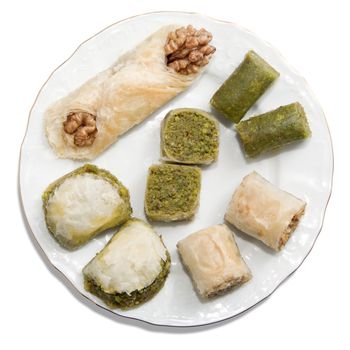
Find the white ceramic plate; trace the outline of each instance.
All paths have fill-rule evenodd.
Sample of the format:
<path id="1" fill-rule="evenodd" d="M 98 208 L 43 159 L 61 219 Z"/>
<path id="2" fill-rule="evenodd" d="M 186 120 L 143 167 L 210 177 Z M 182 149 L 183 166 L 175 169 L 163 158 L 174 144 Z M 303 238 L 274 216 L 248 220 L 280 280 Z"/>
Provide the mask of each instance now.
<path id="1" fill-rule="evenodd" d="M 158 224 L 154 226 L 161 235 L 172 256 L 171 272 L 162 290 L 151 301 L 130 311 L 111 310 L 116 314 L 145 321 L 153 324 L 175 326 L 194 326 L 212 323 L 238 315 L 266 298 L 293 272 L 298 268 L 310 251 L 320 231 L 332 185 L 333 157 L 330 135 L 321 107 L 312 94 L 303 78 L 290 67 L 275 49 L 248 31 L 234 24 L 219 21 L 197 14 L 164 12 L 142 15 L 114 24 L 83 43 L 67 61 L 55 70 L 41 90 L 31 111 L 27 132 L 23 143 L 20 162 L 20 189 L 25 213 L 32 232 L 51 263 L 65 275 L 79 291 L 93 302 L 105 308 L 101 300 L 86 292 L 83 287 L 82 268 L 105 244 L 113 233 L 103 234 L 75 252 L 68 252 L 59 246 L 48 233 L 43 218 L 41 195 L 48 184 L 83 163 L 67 160 L 57 159 L 48 144 L 43 131 L 43 113 L 52 102 L 66 94 L 97 73 L 115 62 L 119 56 L 164 24 L 175 23 L 183 25 L 190 23 L 197 27 L 204 27 L 214 34 L 213 44 L 218 48 L 215 56 L 207 70 L 192 87 L 159 110 L 144 122 L 130 131 L 94 161 L 96 165 L 110 170 L 129 188 L 135 217 L 145 218 L 143 206 L 147 169 L 150 165 L 159 161 L 159 137 L 161 120 L 170 109 L 181 107 L 195 107 L 208 110 L 210 98 L 220 85 L 240 62 L 247 51 L 253 49 L 281 73 L 280 78 L 247 114 L 246 118 L 254 114 L 261 113 L 291 102 L 300 101 L 305 108 L 313 134 L 310 140 L 296 144 L 278 153 L 254 160 L 246 161 L 232 126 L 219 117 L 221 134 L 219 159 L 216 163 L 203 169 L 200 208 L 193 221 L 175 224 Z M 236 239 L 242 254 L 253 273 L 253 279 L 242 287 L 221 297 L 205 302 L 199 300 L 188 275 L 184 271 L 176 251 L 177 241 L 202 228 L 223 222 L 223 216 L 233 191 L 244 176 L 255 169 L 276 185 L 307 201 L 306 213 L 298 228 L 282 252 L 274 253 L 255 240 L 238 233 Z"/>

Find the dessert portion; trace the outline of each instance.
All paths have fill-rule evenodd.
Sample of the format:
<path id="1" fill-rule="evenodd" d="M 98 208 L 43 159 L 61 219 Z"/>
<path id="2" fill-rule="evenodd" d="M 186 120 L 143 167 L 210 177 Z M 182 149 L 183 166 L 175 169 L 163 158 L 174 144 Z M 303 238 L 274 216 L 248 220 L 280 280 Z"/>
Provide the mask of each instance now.
<path id="1" fill-rule="evenodd" d="M 278 77 L 279 73 L 262 58 L 258 54 L 251 50 L 246 55 L 243 61 L 229 77 L 220 87 L 213 96 L 210 102 L 213 107 L 224 116 L 233 122 L 238 123 L 252 106 L 263 94 L 268 88 Z"/>
<path id="2" fill-rule="evenodd" d="M 201 297 L 209 298 L 224 293 L 250 280 L 251 278 L 251 273 L 244 261 L 236 244 L 233 234 L 226 225 L 215 225 L 192 234 L 177 243 L 177 247 L 183 263 L 189 272 L 197 289 Z"/>
<path id="3" fill-rule="evenodd" d="M 197 167 L 169 164 L 162 164 L 160 165 L 154 165 L 149 168 L 146 191 L 145 198 L 145 212 L 149 220 L 167 222 L 191 219 L 196 213 L 199 203 L 201 183 L 201 170 Z"/>
<path id="4" fill-rule="evenodd" d="M 163 286 L 170 269 L 170 256 L 160 237 L 153 229 L 150 225 L 138 219 L 132 219 L 125 223 L 122 227 L 111 239 L 107 244 L 83 269 L 84 281 L 84 286 L 87 291 L 97 296 L 101 299 L 111 308 L 120 308 L 125 309 L 137 306 L 153 297 Z"/>
<path id="5" fill-rule="evenodd" d="M 71 250 L 76 248 L 90 240 L 100 232 L 124 223 L 130 218 L 132 211 L 130 204 L 129 192 L 118 179 L 106 170 L 100 169 L 93 165 L 87 164 L 60 178 L 50 185 L 46 189 L 42 196 L 46 224 L 49 231 L 59 244 L 65 248 Z"/>
<path id="6" fill-rule="evenodd" d="M 226 220 L 245 233 L 261 241 L 268 246 L 277 251 L 281 250 L 285 245 L 293 232 L 297 227 L 302 216 L 304 214 L 306 203 L 302 200 L 289 193 L 282 190 L 272 184 L 256 172 L 253 172 L 244 177 L 241 183 L 234 193 L 225 215 Z"/>
<path id="7" fill-rule="evenodd" d="M 304 109 L 300 103 L 296 102 L 288 105 L 282 106 L 272 111 L 251 118 L 247 120 L 242 121 L 235 126 L 242 142 L 245 152 L 248 157 L 255 157 L 266 152 L 281 148 L 286 145 L 296 141 L 305 139 L 311 136 L 311 132 Z"/>
<path id="8" fill-rule="evenodd" d="M 147 38 L 132 50 L 121 56 L 115 64 L 93 77 L 71 93 L 52 104 L 45 113 L 45 127 L 46 135 L 50 145 L 59 157 L 75 159 L 93 159 L 116 141 L 118 137 L 134 126 L 138 124 L 171 99 L 190 86 L 201 73 L 216 49 L 208 44 L 213 36 L 204 29 L 197 30 L 191 26 L 181 27 L 174 25 L 168 25 L 161 28 Z"/>
<path id="9" fill-rule="evenodd" d="M 203 71 L 215 52 L 215 48 L 211 46 L 212 34 L 203 28 L 198 30 L 189 24 L 186 28 L 168 24 L 152 34 L 133 49 L 120 57 L 117 62 L 50 106 L 45 113 L 45 132 L 50 145 L 59 157 L 81 160 L 95 158 L 127 131 L 144 120 L 159 108 L 188 88 Z M 103 231 L 124 224 L 100 252 L 88 262 L 82 270 L 85 290 L 100 298 L 108 307 L 126 309 L 135 307 L 151 299 L 163 286 L 170 270 L 171 257 L 161 238 L 149 224 L 139 219 L 131 218 L 132 211 L 128 189 L 112 174 L 93 165 L 87 164 L 60 178 L 47 187 L 42 196 L 44 216 L 48 230 L 61 246 L 70 250 L 76 249 Z M 188 220 L 194 217 L 199 205 L 201 186 L 201 169 L 192 165 L 208 165 L 217 160 L 219 149 L 219 123 L 210 113 L 194 108 L 178 108 L 168 112 L 161 124 L 161 160 L 171 164 L 153 165 L 149 168 L 144 203 L 145 214 L 149 220 L 165 222 Z M 243 117 L 279 76 L 278 72 L 252 49 L 245 56 L 241 63 L 213 95 L 209 103 L 213 108 L 234 123 L 247 157 L 253 157 L 283 147 L 288 144 L 309 137 L 311 133 L 305 112 L 300 103 L 296 102 L 243 121 Z M 306 207 L 306 202 L 276 187 L 255 171 L 245 177 L 234 193 L 225 214 L 225 220 L 243 232 L 259 240 L 276 251 L 283 249 L 299 223 Z M 234 235 L 226 225 L 222 224 L 202 229 L 177 242 L 177 248 L 183 264 L 186 268 L 200 297 L 211 298 L 225 293 L 249 281 L 253 277 L 239 250 Z"/>
<path id="10" fill-rule="evenodd" d="M 171 162 L 187 164 L 209 164 L 217 159 L 219 147 L 219 128 L 217 120 L 208 113 L 199 109 L 189 108 L 178 108 L 170 111 L 163 120 L 161 130 L 161 149 L 162 159 Z"/>

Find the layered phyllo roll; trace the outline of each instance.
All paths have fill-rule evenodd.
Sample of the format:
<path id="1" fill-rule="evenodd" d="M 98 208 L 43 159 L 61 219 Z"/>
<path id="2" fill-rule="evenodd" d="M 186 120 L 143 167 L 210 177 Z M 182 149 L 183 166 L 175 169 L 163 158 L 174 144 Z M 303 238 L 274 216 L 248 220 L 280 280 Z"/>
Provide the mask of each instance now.
<path id="1" fill-rule="evenodd" d="M 208 113 L 199 109 L 189 108 L 178 108 L 170 111 L 163 120 L 161 130 L 161 151 L 163 160 L 177 163 L 190 164 L 209 164 L 217 159 L 219 148 L 219 128 L 217 120 Z"/>
<path id="2" fill-rule="evenodd" d="M 199 205 L 201 182 L 201 170 L 197 167 L 169 164 L 162 164 L 158 165 L 153 165 L 149 168 L 145 198 L 145 212 L 149 220 L 167 222 L 191 219 L 195 214 Z"/>
<path id="3" fill-rule="evenodd" d="M 170 256 L 161 238 L 150 225 L 138 219 L 130 219 L 111 239 L 108 243 L 83 269 L 84 281 L 84 285 L 86 290 L 100 298 L 111 308 L 122 308 L 124 309 L 134 307 L 152 298 L 163 286 L 170 269 Z"/>
<path id="4" fill-rule="evenodd" d="M 251 273 L 243 259 L 238 248 L 233 234 L 226 225 L 215 225 L 192 234 L 177 243 L 177 247 L 183 263 L 191 276 L 200 296 L 207 298 L 222 294 L 250 280 L 251 278 Z"/>
<path id="5" fill-rule="evenodd" d="M 201 73 L 216 50 L 210 43 L 213 35 L 203 28 L 197 29 L 190 25 L 186 27 L 175 25 L 167 25 L 162 27 L 141 42 L 134 48 L 117 59 L 115 64 L 91 78 L 76 89 L 52 104 L 45 113 L 45 129 L 49 144 L 59 157 L 77 159 L 93 159 L 113 143 L 124 133 L 144 120 L 160 107 L 189 87 Z"/>
<path id="6" fill-rule="evenodd" d="M 293 232 L 297 227 L 300 220 L 305 210 L 306 203 L 302 200 L 289 193 L 282 190 L 270 183 L 256 172 L 253 172 L 246 176 L 234 193 L 224 218 L 229 222 L 245 233 L 261 241 L 273 249 L 277 251 L 281 250 L 285 245 Z"/>
<path id="7" fill-rule="evenodd" d="M 90 164 L 86 164 L 60 178 L 50 185 L 46 189 L 42 196 L 46 224 L 49 231 L 59 244 L 68 249 L 74 249 L 90 240 L 99 233 L 108 229 L 124 223 L 130 218 L 132 212 L 128 190 L 117 178 L 107 171 Z"/>

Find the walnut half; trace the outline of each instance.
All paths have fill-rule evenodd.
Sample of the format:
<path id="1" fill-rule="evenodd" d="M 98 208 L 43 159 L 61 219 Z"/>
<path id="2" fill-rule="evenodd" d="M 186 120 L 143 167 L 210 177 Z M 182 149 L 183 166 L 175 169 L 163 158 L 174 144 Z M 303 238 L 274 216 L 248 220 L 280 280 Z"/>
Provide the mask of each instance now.
<path id="1" fill-rule="evenodd" d="M 79 147 L 89 146 L 92 145 L 96 137 L 98 131 L 96 125 L 96 117 L 90 113 L 84 112 L 72 112 L 67 115 L 66 121 L 63 124 L 64 131 L 68 134 L 74 134 L 74 144 Z"/>
<path id="2" fill-rule="evenodd" d="M 174 31 L 169 33 L 166 45 L 164 47 L 167 61 L 167 65 L 179 73 L 186 75 L 198 72 L 199 68 L 204 66 L 209 63 L 209 61 L 216 49 L 208 43 L 212 40 L 212 34 L 203 28 L 197 30 L 191 25 L 188 26 L 179 28 Z"/>

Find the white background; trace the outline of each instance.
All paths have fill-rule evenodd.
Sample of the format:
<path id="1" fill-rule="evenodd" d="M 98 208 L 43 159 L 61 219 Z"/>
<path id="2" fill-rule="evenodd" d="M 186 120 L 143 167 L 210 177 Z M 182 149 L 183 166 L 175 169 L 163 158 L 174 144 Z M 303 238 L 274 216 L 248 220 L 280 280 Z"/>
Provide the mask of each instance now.
<path id="1" fill-rule="evenodd" d="M 350 21 L 346 1 L 268 1 L 178 0 L 174 3 L 154 0 L 142 1 L 59 1 L 13 1 L 0 5 L 0 79 L 1 127 L 0 131 L 1 173 L 0 189 L 1 229 L 0 348 L 5 349 L 29 348 L 44 349 L 80 348 L 89 349 L 117 349 L 123 346 L 133 349 L 151 346 L 155 349 L 180 349 L 186 347 L 205 349 L 234 348 L 285 349 L 327 347 L 338 349 L 349 348 L 350 287 L 349 278 L 350 255 L 349 200 L 350 102 Z M 200 12 L 220 19 L 236 22 L 252 31 L 275 46 L 306 79 L 323 106 L 332 135 L 335 155 L 335 168 L 333 192 L 326 215 L 322 232 L 308 258 L 295 274 L 290 278 L 267 300 L 239 318 L 212 326 L 189 329 L 173 329 L 148 326 L 138 322 L 115 319 L 81 299 L 70 287 L 62 282 L 55 271 L 46 264 L 27 229 L 20 209 L 17 180 L 19 149 L 25 132 L 28 114 L 38 91 L 54 68 L 66 60 L 80 43 L 108 25 L 129 16 L 157 10 L 180 10 Z"/>

